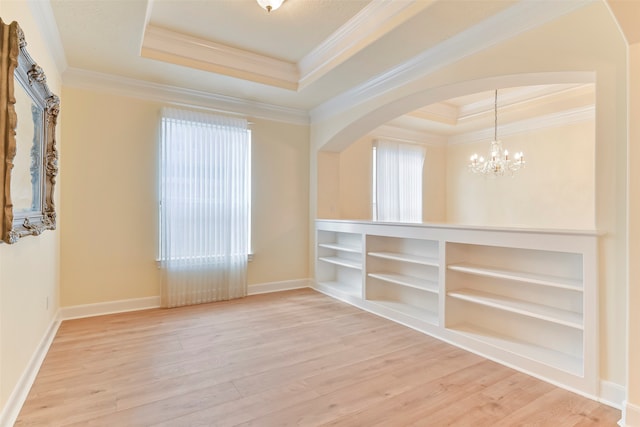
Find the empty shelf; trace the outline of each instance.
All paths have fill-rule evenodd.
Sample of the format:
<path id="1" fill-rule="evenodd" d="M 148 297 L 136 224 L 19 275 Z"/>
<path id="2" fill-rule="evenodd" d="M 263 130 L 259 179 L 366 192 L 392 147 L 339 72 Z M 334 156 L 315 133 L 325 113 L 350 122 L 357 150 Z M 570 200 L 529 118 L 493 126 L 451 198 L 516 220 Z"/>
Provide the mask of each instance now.
<path id="1" fill-rule="evenodd" d="M 374 278 L 387 282 L 409 287 L 437 294 L 439 291 L 439 287 L 437 282 L 399 274 L 389 273 L 369 273 L 368 276 Z"/>
<path id="2" fill-rule="evenodd" d="M 408 254 L 389 252 L 369 252 L 368 255 L 374 257 L 405 262 L 418 264 L 438 267 L 439 263 L 438 258 L 434 258 L 422 256 Z"/>
<path id="3" fill-rule="evenodd" d="M 341 266 L 356 269 L 361 269 L 362 267 L 360 262 L 349 259 L 338 257 L 319 257 L 319 260 Z"/>
<path id="4" fill-rule="evenodd" d="M 581 358 L 520 340 L 466 323 L 457 325 L 453 325 L 450 329 L 470 338 L 476 339 L 503 350 L 553 367 L 570 373 L 574 375 L 583 376 L 583 361 Z"/>
<path id="5" fill-rule="evenodd" d="M 354 253 L 361 253 L 361 249 L 357 247 L 336 243 L 319 243 L 318 246 L 324 248 L 330 249 L 338 251 Z"/>
<path id="6" fill-rule="evenodd" d="M 517 281 L 565 289 L 577 291 L 582 291 L 582 281 L 578 279 L 573 279 L 540 274 L 507 270 L 464 263 L 447 265 L 448 270 L 477 275 Z"/>
<path id="7" fill-rule="evenodd" d="M 318 285 L 329 288 L 333 291 L 339 292 L 360 298 L 362 297 L 361 287 L 357 285 L 352 284 L 343 282 L 331 281 L 325 281 L 323 282 L 318 282 Z"/>
<path id="8" fill-rule="evenodd" d="M 490 293 L 469 289 L 459 289 L 461 290 L 451 291 L 446 294 L 450 297 L 482 305 L 527 316 L 583 330 L 583 321 L 582 314 L 549 306 L 539 304 L 516 299 Z"/>

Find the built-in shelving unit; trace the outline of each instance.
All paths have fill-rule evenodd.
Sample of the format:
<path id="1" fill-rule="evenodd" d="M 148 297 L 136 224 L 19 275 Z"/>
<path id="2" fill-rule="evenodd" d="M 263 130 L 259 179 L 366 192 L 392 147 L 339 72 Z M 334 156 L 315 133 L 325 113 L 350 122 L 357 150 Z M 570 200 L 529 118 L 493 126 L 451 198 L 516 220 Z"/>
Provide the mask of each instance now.
<path id="1" fill-rule="evenodd" d="M 345 295 L 361 298 L 363 290 L 362 284 L 363 280 L 362 272 L 363 266 L 363 236 L 359 233 L 323 230 L 317 230 L 317 254 L 318 264 L 316 268 L 316 275 L 319 285 Z"/>
<path id="2" fill-rule="evenodd" d="M 365 295 L 367 300 L 372 302 L 400 312 L 417 319 L 434 325 L 438 325 L 438 305 L 439 285 L 438 281 L 439 269 L 439 253 L 437 241 L 399 237 L 379 236 L 367 236 L 366 241 L 367 254 L 366 285 Z"/>
<path id="3" fill-rule="evenodd" d="M 477 353 L 574 390 L 595 396 L 598 388 L 597 281 L 597 234 L 593 232 L 506 229 L 418 224 L 402 224 L 317 220 L 316 289 L 369 311 L 399 322 Z"/>

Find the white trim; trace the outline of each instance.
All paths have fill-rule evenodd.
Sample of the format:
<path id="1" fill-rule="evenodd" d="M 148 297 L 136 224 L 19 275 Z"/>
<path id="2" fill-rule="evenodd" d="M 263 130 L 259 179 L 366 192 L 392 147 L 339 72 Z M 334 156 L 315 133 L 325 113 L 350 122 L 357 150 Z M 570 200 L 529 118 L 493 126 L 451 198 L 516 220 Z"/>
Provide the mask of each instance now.
<path id="1" fill-rule="evenodd" d="M 535 28 L 592 3 L 596 0 L 570 0 L 554 2 L 540 2 L 536 0 L 522 0 L 514 5 L 429 49 L 417 56 L 365 82 L 346 91 L 311 110 L 311 122 L 319 122 L 325 120 L 359 104 L 382 96 L 390 91 L 422 78 L 448 65 Z"/>
<path id="2" fill-rule="evenodd" d="M 60 322 L 55 315 L 48 328 L 34 352 L 2 410 L 0 414 L 0 426 L 13 426 L 35 380 L 39 370 L 45 358 L 60 325 Z"/>
<path id="3" fill-rule="evenodd" d="M 438 102 L 436 103 L 427 105 L 411 112 L 407 113 L 407 116 L 413 117 L 425 120 L 436 121 L 434 122 L 450 125 L 456 125 L 459 119 L 460 109 L 455 105 L 445 102 Z"/>
<path id="4" fill-rule="evenodd" d="M 622 418 L 619 425 L 623 427 L 640 427 L 640 406 L 632 404 L 624 400 L 623 405 Z"/>
<path id="5" fill-rule="evenodd" d="M 365 7 L 298 62 L 298 67 L 301 76 L 299 82 L 299 91 L 316 81 L 359 52 L 432 4 L 434 0 L 427 1 L 423 0 L 419 1 L 414 0 L 401 2 L 374 0 Z"/>
<path id="6" fill-rule="evenodd" d="M 253 295 L 297 289 L 312 287 L 311 286 L 312 279 L 297 279 L 293 280 L 288 280 L 284 281 L 272 282 L 250 285 L 248 287 L 248 295 Z"/>
<path id="7" fill-rule="evenodd" d="M 58 317 L 59 321 L 81 318 L 134 311 L 156 308 L 160 308 L 160 296 L 147 297 L 131 299 L 111 301 L 98 303 L 63 307 L 59 310 Z M 248 295 L 255 295 L 265 293 L 304 288 L 310 287 L 310 283 L 311 279 L 297 279 L 290 280 L 257 284 L 248 286 Z"/>
<path id="8" fill-rule="evenodd" d="M 68 68 L 63 75 L 63 83 L 67 86 L 85 89 L 106 91 L 125 96 L 183 106 L 197 107 L 220 112 L 232 112 L 245 115 L 249 117 L 301 125 L 309 125 L 309 119 L 306 111 L 247 100 L 195 90 L 155 83 L 108 74 L 75 68 Z"/>
<path id="9" fill-rule="evenodd" d="M 61 75 L 68 67 L 64 48 L 52 8 L 50 1 L 34 0 L 26 0 L 36 23 L 41 32 L 43 40 L 48 46 L 48 50 L 51 54 L 58 70 Z"/>
<path id="10" fill-rule="evenodd" d="M 112 301 L 90 304 L 79 305 L 60 308 L 58 316 L 59 320 L 66 320 L 126 312 L 135 311 L 160 307 L 160 296 L 153 296 L 140 298 Z"/>
<path id="11" fill-rule="evenodd" d="M 537 103 L 545 104 L 556 101 L 563 101 L 586 95 L 591 95 L 595 97 L 595 86 L 592 81 L 591 83 L 571 83 L 524 86 L 506 91 L 500 91 L 499 96 L 499 111 L 503 111 L 507 110 L 511 107 L 516 107 L 522 105 L 529 106 L 533 106 Z M 471 119 L 479 115 L 489 113 L 493 114 L 494 108 L 493 90 L 490 97 L 486 97 L 476 102 L 461 106 L 458 120 L 463 121 L 467 119 Z"/>
<path id="12" fill-rule="evenodd" d="M 375 139 L 383 139 L 400 142 L 406 142 L 431 146 L 443 146 L 447 144 L 447 137 L 408 129 L 386 124 L 377 128 L 368 135 Z"/>
<path id="13" fill-rule="evenodd" d="M 298 90 L 299 73 L 296 64 L 247 51 L 151 25 L 147 25 L 144 33 L 141 50 L 141 56 L 175 64 L 182 65 L 283 88 L 293 90 Z"/>
<path id="14" fill-rule="evenodd" d="M 618 384 L 608 381 L 604 380 L 600 380 L 599 395 L 598 401 L 609 406 L 619 409 L 623 409 L 626 393 L 626 388 Z"/>
<path id="15" fill-rule="evenodd" d="M 504 137 L 526 132 L 530 132 L 550 128 L 570 125 L 587 121 L 595 121 L 595 105 L 586 106 L 531 118 L 499 126 L 498 137 L 500 139 Z M 451 136 L 448 140 L 448 144 L 460 144 L 471 143 L 485 140 L 488 141 L 494 138 L 494 128 L 492 127 L 476 131 Z"/>

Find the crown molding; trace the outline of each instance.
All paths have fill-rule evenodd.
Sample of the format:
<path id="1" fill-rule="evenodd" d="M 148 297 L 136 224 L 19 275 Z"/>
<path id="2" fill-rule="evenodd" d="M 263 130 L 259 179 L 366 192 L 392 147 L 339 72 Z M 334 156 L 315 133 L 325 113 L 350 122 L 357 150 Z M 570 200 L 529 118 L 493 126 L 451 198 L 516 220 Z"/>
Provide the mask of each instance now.
<path id="1" fill-rule="evenodd" d="M 536 85 L 519 87 L 516 91 L 508 92 L 498 93 L 498 107 L 500 111 L 523 105 L 534 105 L 537 103 L 548 103 L 554 100 L 565 100 L 574 97 L 589 95 L 594 95 L 595 89 L 593 83 L 577 83 L 575 84 L 567 84 L 563 89 L 558 89 L 557 85 Z M 462 122 L 483 114 L 494 111 L 494 99 L 493 96 L 461 107 L 458 120 Z"/>
<path id="2" fill-rule="evenodd" d="M 151 25 L 147 25 L 144 32 L 140 56 L 234 77 L 291 90 L 297 90 L 299 77 L 297 65 L 289 62 L 265 56 L 173 31 Z"/>
<path id="3" fill-rule="evenodd" d="M 512 6 L 429 49 L 417 56 L 359 85 L 352 88 L 316 107 L 310 113 L 312 123 L 326 120 L 366 101 L 370 101 L 406 84 L 423 78 L 439 69 L 528 31 L 595 2 L 597 0 L 568 0 L 553 2 L 540 2 L 536 0 L 522 0 Z"/>
<path id="4" fill-rule="evenodd" d="M 444 102 L 437 102 L 439 103 L 430 104 L 417 110 L 407 113 L 408 116 L 431 121 L 443 124 L 455 126 L 458 122 L 459 110 L 457 106 Z"/>
<path id="5" fill-rule="evenodd" d="M 300 125 L 309 125 L 309 119 L 306 111 L 247 100 L 195 90 L 166 85 L 75 68 L 68 68 L 63 74 L 63 84 L 70 87 L 93 90 L 101 90 L 125 96 L 177 105 L 188 106 L 223 112 L 241 114 L 248 117 Z"/>
<path id="6" fill-rule="evenodd" d="M 36 23 L 42 34 L 42 38 L 48 46 L 48 51 L 51 53 L 59 74 L 62 74 L 68 67 L 64 48 L 52 8 L 50 1 L 34 0 L 26 0 Z"/>
<path id="7" fill-rule="evenodd" d="M 299 90 L 305 88 L 366 47 L 434 3 L 435 0 L 409 1 L 402 1 L 374 0 L 298 62 L 298 68 L 300 72 Z"/>
<path id="8" fill-rule="evenodd" d="M 400 142 L 404 142 L 416 144 L 421 144 L 431 146 L 443 146 L 447 144 L 447 137 L 433 134 L 390 125 L 382 125 L 377 128 L 368 135 L 375 139 L 382 139 Z"/>
<path id="9" fill-rule="evenodd" d="M 431 5 L 435 0 L 413 0 L 400 2 L 385 0 L 374 0 L 302 59 L 297 64 L 273 58 L 155 26 L 149 23 L 153 0 L 149 0 L 145 20 L 145 29 L 140 48 L 141 56 L 153 59 L 221 74 L 296 91 L 302 90 L 369 45 Z"/>
<path id="10" fill-rule="evenodd" d="M 551 128 L 570 125 L 587 121 L 595 122 L 595 105 L 588 105 L 590 106 L 576 108 L 539 116 L 524 120 L 514 122 L 499 126 L 498 130 L 500 138 L 526 132 L 531 132 Z M 492 140 L 494 135 L 494 128 L 493 127 L 475 131 L 451 136 L 448 140 L 448 144 L 464 144 Z"/>

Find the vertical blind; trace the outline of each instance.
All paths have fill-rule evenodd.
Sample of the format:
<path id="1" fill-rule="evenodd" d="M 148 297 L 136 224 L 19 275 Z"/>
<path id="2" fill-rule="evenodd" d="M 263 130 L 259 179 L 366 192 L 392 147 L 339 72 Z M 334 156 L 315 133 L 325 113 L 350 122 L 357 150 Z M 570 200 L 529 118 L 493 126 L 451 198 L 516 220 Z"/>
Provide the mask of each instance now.
<path id="1" fill-rule="evenodd" d="M 407 144 L 391 141 L 377 140 L 375 144 L 375 153 L 376 215 L 377 221 L 400 222 L 422 222 L 422 193 L 423 169 L 425 154 L 425 147 L 414 144 Z"/>
<path id="2" fill-rule="evenodd" d="M 246 120 L 170 108 L 166 108 L 162 110 L 161 129 L 160 174 L 160 259 L 162 270 L 162 306 L 173 307 L 243 297 L 247 294 L 246 274 L 249 245 L 250 207 L 250 135 Z"/>

